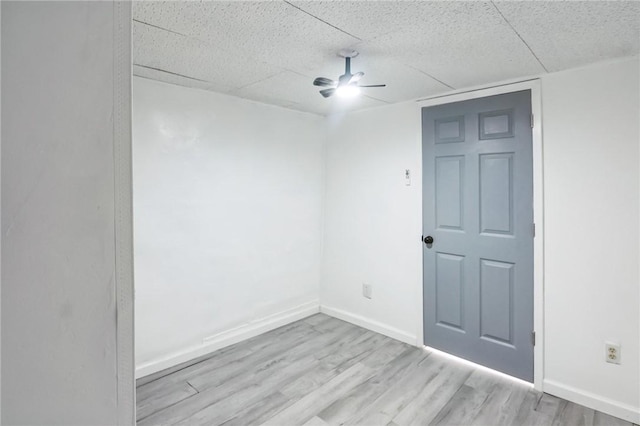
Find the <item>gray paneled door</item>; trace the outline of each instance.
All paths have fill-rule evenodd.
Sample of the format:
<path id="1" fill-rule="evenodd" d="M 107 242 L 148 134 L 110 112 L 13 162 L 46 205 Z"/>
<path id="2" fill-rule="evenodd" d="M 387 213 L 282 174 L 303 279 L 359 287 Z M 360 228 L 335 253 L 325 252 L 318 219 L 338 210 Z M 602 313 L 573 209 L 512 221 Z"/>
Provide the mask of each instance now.
<path id="1" fill-rule="evenodd" d="M 425 344 L 525 380 L 533 382 L 533 186 L 531 112 L 531 91 L 521 91 L 512 93 L 430 107 L 422 108 L 423 160 L 424 338 Z"/>

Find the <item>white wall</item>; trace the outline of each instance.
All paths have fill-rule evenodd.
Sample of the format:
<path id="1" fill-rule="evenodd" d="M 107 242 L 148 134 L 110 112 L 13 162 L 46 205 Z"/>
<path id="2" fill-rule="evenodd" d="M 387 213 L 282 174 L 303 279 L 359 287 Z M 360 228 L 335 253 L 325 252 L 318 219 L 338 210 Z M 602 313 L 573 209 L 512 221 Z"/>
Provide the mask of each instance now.
<path id="1" fill-rule="evenodd" d="M 325 133 L 321 117 L 195 89 L 191 89 L 134 77 L 133 108 L 135 269 L 136 281 L 136 362 L 139 376 L 176 364 L 264 330 L 263 325 L 274 327 L 317 311 L 321 244 L 324 148 Z M 210 342 L 202 340 L 214 336 Z"/>
<path id="2" fill-rule="evenodd" d="M 76 2 L 62 3 L 2 2 L 2 213 L 2 424 L 114 425 L 118 419 L 115 276 L 114 175 L 114 5 L 110 2 Z"/>
<path id="3" fill-rule="evenodd" d="M 639 123 L 640 115 L 638 58 L 630 60 L 553 74 L 543 78 L 543 115 L 545 212 L 545 382 L 560 392 L 574 389 L 585 397 L 606 398 L 631 410 L 640 410 L 640 308 L 638 263 L 640 258 L 639 243 Z M 622 364 L 618 366 L 604 363 L 604 341 L 621 343 Z"/>
<path id="4" fill-rule="evenodd" d="M 324 312 L 371 327 L 403 341 L 415 344 L 419 314 L 415 300 L 421 299 L 421 289 L 416 285 L 421 281 L 422 257 L 420 237 L 422 228 L 421 209 L 421 181 L 420 113 L 415 103 L 403 103 L 356 113 L 339 118 L 331 116 L 328 121 L 329 133 L 327 145 L 325 227 L 321 304 Z M 373 293 L 371 300 L 362 297 L 362 283 L 371 284 Z M 405 186 L 405 168 L 413 172 L 412 186 Z"/>
<path id="5" fill-rule="evenodd" d="M 542 76 L 544 150 L 545 284 L 545 390 L 638 422 L 640 408 L 639 379 L 640 306 L 638 264 L 640 254 L 638 249 L 639 141 L 638 58 Z M 420 155 L 420 112 L 415 101 L 350 114 L 340 120 L 333 120 L 327 146 L 325 232 L 321 293 L 321 309 L 404 340 L 416 342 L 421 318 L 420 305 L 422 278 Z M 617 366 L 604 363 L 604 340 L 616 341 L 622 345 L 622 365 Z M 373 300 L 362 298 L 362 282 L 373 284 Z M 403 176 L 405 168 L 413 169 L 412 187 L 405 186 Z"/>

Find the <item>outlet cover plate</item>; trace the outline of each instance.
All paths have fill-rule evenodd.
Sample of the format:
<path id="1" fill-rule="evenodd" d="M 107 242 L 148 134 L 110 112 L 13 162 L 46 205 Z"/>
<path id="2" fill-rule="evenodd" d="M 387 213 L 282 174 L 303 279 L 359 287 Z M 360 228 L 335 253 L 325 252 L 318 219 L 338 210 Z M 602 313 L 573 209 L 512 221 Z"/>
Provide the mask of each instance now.
<path id="1" fill-rule="evenodd" d="M 620 345 L 612 342 L 605 342 L 605 361 L 608 363 L 617 364 L 621 364 L 621 349 Z"/>

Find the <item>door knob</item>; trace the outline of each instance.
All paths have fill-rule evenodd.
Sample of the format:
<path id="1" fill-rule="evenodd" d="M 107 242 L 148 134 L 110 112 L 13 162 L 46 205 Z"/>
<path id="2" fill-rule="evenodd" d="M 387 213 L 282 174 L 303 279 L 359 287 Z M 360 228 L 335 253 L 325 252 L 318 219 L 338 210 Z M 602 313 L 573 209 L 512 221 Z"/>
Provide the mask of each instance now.
<path id="1" fill-rule="evenodd" d="M 426 236 L 424 239 L 424 243 L 428 245 L 433 244 L 434 240 L 432 236 Z"/>

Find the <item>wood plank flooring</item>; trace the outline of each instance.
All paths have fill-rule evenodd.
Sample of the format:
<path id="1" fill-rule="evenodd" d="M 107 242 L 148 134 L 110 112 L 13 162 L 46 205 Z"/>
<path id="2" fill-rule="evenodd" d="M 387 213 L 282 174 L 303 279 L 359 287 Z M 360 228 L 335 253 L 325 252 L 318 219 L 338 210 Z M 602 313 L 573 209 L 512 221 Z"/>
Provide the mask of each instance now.
<path id="1" fill-rule="evenodd" d="M 630 423 L 561 399 L 534 391 L 531 387 L 451 360 L 435 353 L 420 349 L 322 314 L 318 314 L 218 351 L 207 357 L 139 380 L 137 390 L 137 422 L 139 426 L 158 425 L 268 425 L 285 426 L 370 425 L 393 426 L 416 425 L 554 425 L 632 426 Z"/>

